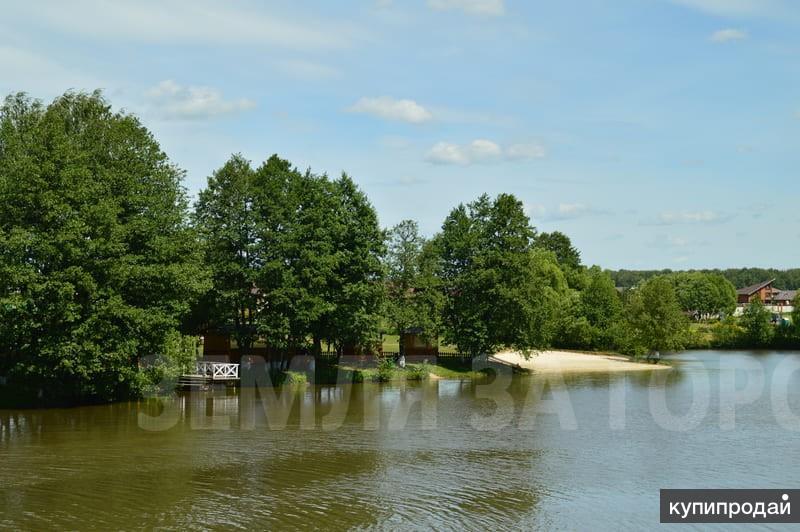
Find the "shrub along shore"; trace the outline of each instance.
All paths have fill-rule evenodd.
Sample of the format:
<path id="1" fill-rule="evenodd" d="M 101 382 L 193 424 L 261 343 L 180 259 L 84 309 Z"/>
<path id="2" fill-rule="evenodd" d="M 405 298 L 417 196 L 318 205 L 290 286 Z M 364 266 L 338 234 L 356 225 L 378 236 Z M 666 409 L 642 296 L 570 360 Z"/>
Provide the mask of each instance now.
<path id="1" fill-rule="evenodd" d="M 259 341 L 279 353 L 321 353 L 323 344 L 343 354 L 346 350 L 377 354 L 381 333 L 397 335 L 401 353 L 409 332 L 440 339 L 470 357 L 510 350 L 525 354 L 548 348 L 614 351 L 641 358 L 652 351 L 677 350 L 697 343 L 701 333 L 690 328 L 689 314 L 706 317 L 732 314 L 736 304 L 734 287 L 720 273 L 672 273 L 648 278 L 621 294 L 607 271 L 582 264 L 580 254 L 565 234 L 538 232 L 513 194 L 484 195 L 445 214 L 439 233 L 423 236 L 412 219 L 385 230 L 367 196 L 346 173 L 334 178 L 298 168 L 274 154 L 258 165 L 236 154 L 211 174 L 193 206 L 183 187 L 184 172 L 174 164 L 136 115 L 115 111 L 101 93 L 68 92 L 47 105 L 20 93 L 9 96 L 0 110 L 0 328 L 0 394 L 18 403 L 56 404 L 111 401 L 137 397 L 168 377 L 189 370 L 198 350 L 198 336 L 213 331 L 233 338 L 244 355 Z M 797 315 L 792 323 L 774 327 L 755 304 L 740 318 L 726 318 L 706 331 L 719 345 L 800 346 Z M 388 375 L 396 370 L 379 357 L 376 371 Z"/>

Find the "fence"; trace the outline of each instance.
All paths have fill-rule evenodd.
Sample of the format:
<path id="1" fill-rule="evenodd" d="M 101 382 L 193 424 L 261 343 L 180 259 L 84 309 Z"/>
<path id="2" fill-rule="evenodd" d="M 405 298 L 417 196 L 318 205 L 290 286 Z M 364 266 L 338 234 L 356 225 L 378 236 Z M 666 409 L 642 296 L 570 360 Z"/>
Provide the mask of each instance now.
<path id="1" fill-rule="evenodd" d="M 212 380 L 239 380 L 239 364 L 225 363 L 206 361 L 196 361 L 196 374 L 209 378 Z"/>

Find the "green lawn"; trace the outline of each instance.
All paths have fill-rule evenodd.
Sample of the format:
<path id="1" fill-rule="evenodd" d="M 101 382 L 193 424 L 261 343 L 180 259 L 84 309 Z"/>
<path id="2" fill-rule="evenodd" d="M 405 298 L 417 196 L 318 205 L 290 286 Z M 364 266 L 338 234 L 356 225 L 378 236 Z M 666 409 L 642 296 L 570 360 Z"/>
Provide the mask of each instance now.
<path id="1" fill-rule="evenodd" d="M 392 335 L 384 334 L 382 346 L 384 352 L 399 352 L 399 335 Z M 457 347 L 455 346 L 445 344 L 441 338 L 439 344 L 439 353 L 457 353 L 458 351 Z"/>

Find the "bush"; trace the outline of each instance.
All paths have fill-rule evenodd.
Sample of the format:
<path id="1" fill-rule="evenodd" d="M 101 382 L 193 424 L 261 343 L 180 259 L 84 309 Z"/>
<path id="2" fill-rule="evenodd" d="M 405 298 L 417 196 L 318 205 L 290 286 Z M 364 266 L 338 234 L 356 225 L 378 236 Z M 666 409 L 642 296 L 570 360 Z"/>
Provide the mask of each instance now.
<path id="1" fill-rule="evenodd" d="M 430 368 L 427 362 L 422 363 L 417 365 L 410 365 L 406 367 L 405 372 L 405 376 L 406 380 L 415 381 L 419 381 L 428 380 L 430 373 Z"/>
<path id="2" fill-rule="evenodd" d="M 755 348 L 768 346 L 771 344 L 775 331 L 771 323 L 771 313 L 759 299 L 758 299 L 748 304 L 745 309 L 740 320 L 741 325 L 744 329 L 744 339 L 747 346 Z"/>
<path id="3" fill-rule="evenodd" d="M 270 370 L 270 378 L 273 386 L 294 385 L 302 385 L 307 384 L 308 380 L 306 373 L 302 372 L 288 371 L 283 371 L 278 369 Z"/>
<path id="4" fill-rule="evenodd" d="M 377 371 L 376 380 L 379 382 L 386 382 L 391 381 L 394 375 L 395 365 L 394 360 L 388 356 L 377 356 Z"/>
<path id="5" fill-rule="evenodd" d="M 174 331 L 167 333 L 165 340 L 162 354 L 156 357 L 152 362 L 144 363 L 139 374 L 139 387 L 143 393 L 150 395 L 168 393 L 174 389 L 180 376 L 186 374 L 195 372 L 195 362 L 198 358 L 199 348 L 199 339 L 194 336 L 186 336 Z"/>
<path id="6" fill-rule="evenodd" d="M 723 320 L 713 325 L 711 329 L 712 333 L 712 346 L 718 348 L 733 348 L 741 346 L 745 334 L 745 330 L 737 322 L 735 318 L 729 316 Z"/>

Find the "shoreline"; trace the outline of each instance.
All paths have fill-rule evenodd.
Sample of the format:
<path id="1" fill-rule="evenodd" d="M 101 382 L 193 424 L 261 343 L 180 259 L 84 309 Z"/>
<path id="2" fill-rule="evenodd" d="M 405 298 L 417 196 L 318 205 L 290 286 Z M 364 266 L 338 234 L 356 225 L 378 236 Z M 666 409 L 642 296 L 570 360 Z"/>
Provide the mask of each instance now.
<path id="1" fill-rule="evenodd" d="M 612 372 L 659 370 L 672 369 L 672 366 L 665 364 L 657 364 L 634 361 L 629 358 L 619 354 L 601 353 L 593 354 L 573 351 L 553 350 L 546 350 L 533 353 L 527 360 L 520 352 L 508 351 L 502 351 L 490 357 L 491 360 L 539 373 L 550 373 L 554 372 L 569 373 Z"/>

